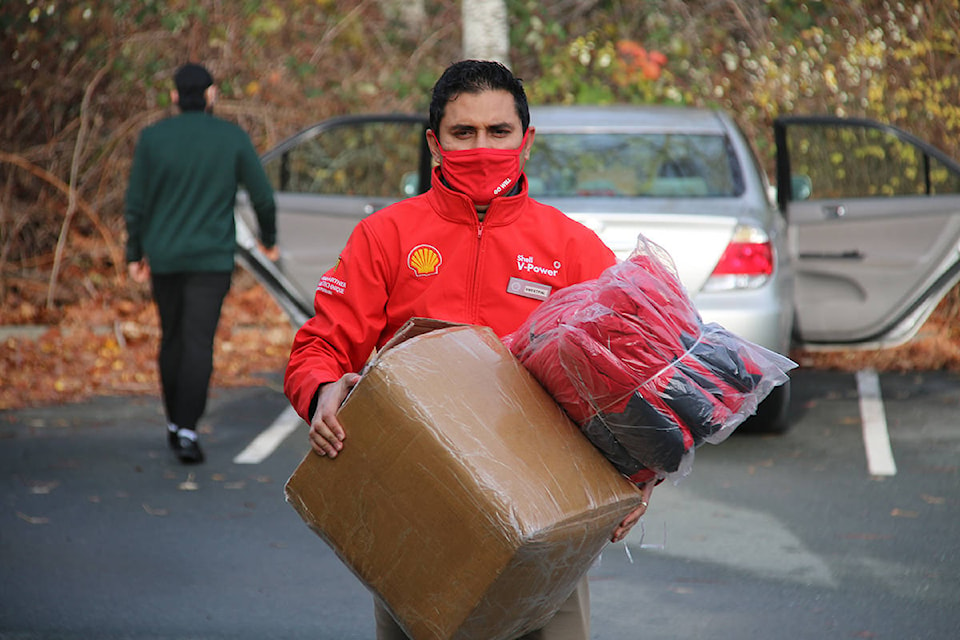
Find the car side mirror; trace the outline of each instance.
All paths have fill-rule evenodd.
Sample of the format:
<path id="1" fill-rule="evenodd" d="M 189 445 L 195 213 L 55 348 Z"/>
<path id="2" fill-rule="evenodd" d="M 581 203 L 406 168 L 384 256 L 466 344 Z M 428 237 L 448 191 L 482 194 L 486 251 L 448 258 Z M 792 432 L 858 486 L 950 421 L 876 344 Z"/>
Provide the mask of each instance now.
<path id="1" fill-rule="evenodd" d="M 791 185 L 792 199 L 795 201 L 800 201 L 809 199 L 812 194 L 812 181 L 808 175 L 795 174 L 791 176 Z"/>

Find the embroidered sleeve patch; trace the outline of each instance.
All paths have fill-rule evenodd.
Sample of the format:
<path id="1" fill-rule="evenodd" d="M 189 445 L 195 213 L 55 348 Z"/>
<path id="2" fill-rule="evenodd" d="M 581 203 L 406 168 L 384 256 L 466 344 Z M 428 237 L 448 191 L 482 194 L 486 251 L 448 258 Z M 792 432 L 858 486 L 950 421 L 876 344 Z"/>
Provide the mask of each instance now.
<path id="1" fill-rule="evenodd" d="M 317 291 L 323 293 L 330 295 L 335 294 L 344 294 L 346 286 L 347 286 L 345 281 L 330 275 L 324 275 L 320 280 L 317 287 Z"/>

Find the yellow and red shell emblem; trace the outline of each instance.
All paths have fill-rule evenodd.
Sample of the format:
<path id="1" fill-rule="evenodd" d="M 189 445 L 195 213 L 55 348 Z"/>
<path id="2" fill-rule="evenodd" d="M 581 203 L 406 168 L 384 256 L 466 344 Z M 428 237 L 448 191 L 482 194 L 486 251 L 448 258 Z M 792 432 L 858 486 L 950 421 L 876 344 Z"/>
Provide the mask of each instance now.
<path id="1" fill-rule="evenodd" d="M 418 277 L 433 275 L 437 274 L 442 261 L 442 257 L 437 249 L 430 245 L 422 244 L 413 248 L 408 255 L 408 265 Z"/>

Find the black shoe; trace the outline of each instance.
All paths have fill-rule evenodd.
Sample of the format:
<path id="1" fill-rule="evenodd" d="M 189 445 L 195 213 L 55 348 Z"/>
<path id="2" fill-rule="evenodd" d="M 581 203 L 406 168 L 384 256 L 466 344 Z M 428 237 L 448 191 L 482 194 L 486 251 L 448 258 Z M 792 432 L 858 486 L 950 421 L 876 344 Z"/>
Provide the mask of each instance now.
<path id="1" fill-rule="evenodd" d="M 186 464 L 194 464 L 204 462 L 204 455 L 201 449 L 198 441 L 195 436 L 192 437 L 182 434 L 178 436 L 178 443 L 175 451 L 180 461 Z"/>

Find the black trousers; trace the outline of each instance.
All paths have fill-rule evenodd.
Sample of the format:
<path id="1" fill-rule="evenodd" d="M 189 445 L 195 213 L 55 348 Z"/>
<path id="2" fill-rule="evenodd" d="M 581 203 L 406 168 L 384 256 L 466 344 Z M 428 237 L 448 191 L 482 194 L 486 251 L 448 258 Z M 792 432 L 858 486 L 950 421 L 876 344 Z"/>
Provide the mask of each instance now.
<path id="1" fill-rule="evenodd" d="M 158 359 L 163 398 L 168 421 L 181 428 L 194 429 L 205 410 L 210 380 L 213 369 L 213 345 L 223 301 L 231 285 L 232 272 L 184 272 L 171 274 L 152 274 L 152 291 L 158 310 L 162 335 Z"/>

